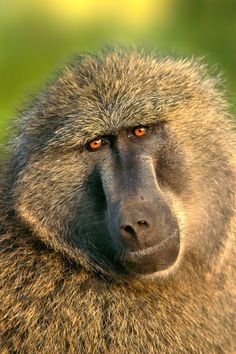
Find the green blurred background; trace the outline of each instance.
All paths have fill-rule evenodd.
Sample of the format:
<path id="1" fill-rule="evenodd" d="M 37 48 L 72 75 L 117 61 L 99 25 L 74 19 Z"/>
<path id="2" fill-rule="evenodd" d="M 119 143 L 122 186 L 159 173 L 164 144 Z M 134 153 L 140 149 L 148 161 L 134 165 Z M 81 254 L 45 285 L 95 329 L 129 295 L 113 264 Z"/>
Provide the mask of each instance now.
<path id="1" fill-rule="evenodd" d="M 232 112 L 236 112 L 236 5 L 236 0 L 33 0 L 0 0 L 0 142 L 6 141 L 10 131 L 8 127 L 11 118 L 15 117 L 15 112 L 31 94 L 39 89 L 43 82 L 58 65 L 69 56 L 76 52 L 96 52 L 105 44 L 122 43 L 126 45 L 133 44 L 143 47 L 155 49 L 163 53 L 192 56 L 205 57 L 205 61 L 216 68 L 216 72 L 223 72 Z"/>

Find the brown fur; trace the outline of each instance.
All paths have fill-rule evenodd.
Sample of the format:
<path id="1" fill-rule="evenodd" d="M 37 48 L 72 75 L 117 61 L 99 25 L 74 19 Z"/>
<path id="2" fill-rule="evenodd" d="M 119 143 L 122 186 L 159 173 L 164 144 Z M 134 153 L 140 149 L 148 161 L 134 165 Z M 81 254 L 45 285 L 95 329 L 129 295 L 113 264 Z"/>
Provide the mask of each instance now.
<path id="1" fill-rule="evenodd" d="M 20 132 L 14 142 L 12 155 L 1 177 L 0 212 L 0 271 L 0 353 L 154 353 L 231 353 L 235 352 L 235 256 L 235 138 L 224 100 L 213 79 L 209 78 L 200 64 L 186 60 L 161 59 L 136 53 L 121 53 L 109 52 L 98 58 L 87 56 L 78 59 L 64 70 L 28 110 L 22 115 Z M 179 222 L 181 245 L 179 258 L 173 267 L 150 278 L 138 279 L 117 274 L 100 260 L 95 265 L 84 251 L 76 249 L 66 236 L 71 224 L 73 211 L 85 208 L 83 183 L 89 174 L 89 162 L 80 151 L 81 145 L 98 136 L 141 124 L 151 124 L 162 120 L 166 122 L 169 133 L 179 153 L 183 166 L 183 178 L 172 189 L 165 185 L 161 188 Z"/>

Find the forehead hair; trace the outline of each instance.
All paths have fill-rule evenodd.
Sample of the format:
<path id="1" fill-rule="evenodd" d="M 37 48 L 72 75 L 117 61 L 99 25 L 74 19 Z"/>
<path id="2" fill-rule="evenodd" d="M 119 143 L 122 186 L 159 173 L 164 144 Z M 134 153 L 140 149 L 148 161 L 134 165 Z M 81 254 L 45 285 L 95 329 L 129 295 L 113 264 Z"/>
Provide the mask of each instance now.
<path id="1" fill-rule="evenodd" d="M 49 85 L 47 91 L 41 97 L 35 115 L 31 114 L 31 118 L 38 127 L 38 131 L 47 125 L 47 131 L 53 131 L 49 139 L 51 144 L 63 144 L 72 139 L 78 144 L 83 143 L 98 136 L 109 134 L 114 134 L 120 130 L 140 124 L 152 124 L 168 118 L 168 113 L 181 106 L 187 106 L 196 104 L 209 105 L 215 96 L 214 83 L 206 74 L 203 66 L 191 60 L 175 60 L 168 58 L 159 59 L 152 55 L 144 55 L 135 51 L 130 53 L 126 52 L 108 52 L 98 57 L 89 55 L 76 58 L 63 70 L 55 81 Z"/>

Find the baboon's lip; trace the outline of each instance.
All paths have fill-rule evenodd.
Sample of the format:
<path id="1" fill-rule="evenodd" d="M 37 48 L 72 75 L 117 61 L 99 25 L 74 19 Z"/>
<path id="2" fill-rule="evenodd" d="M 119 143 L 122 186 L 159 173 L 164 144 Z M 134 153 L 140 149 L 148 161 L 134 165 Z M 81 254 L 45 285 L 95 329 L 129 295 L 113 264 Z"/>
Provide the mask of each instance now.
<path id="1" fill-rule="evenodd" d="M 175 233 L 173 236 L 152 247 L 147 248 L 142 250 L 132 252 L 126 251 L 122 258 L 122 263 L 129 273 L 142 274 L 148 274 L 164 270 L 168 268 L 176 262 L 179 252 L 180 245 L 179 242 L 179 238 Z"/>

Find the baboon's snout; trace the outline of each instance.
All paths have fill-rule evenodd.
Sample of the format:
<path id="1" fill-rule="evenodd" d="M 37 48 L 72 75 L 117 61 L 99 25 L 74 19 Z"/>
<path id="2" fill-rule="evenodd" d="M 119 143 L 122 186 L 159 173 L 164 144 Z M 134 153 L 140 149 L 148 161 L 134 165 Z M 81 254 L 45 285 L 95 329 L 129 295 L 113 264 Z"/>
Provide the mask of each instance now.
<path id="1" fill-rule="evenodd" d="M 177 258 L 179 251 L 179 230 L 177 220 L 166 203 L 162 201 L 148 201 L 137 199 L 130 199 L 120 203 L 117 214 L 117 230 L 123 250 L 122 262 L 128 271 L 136 273 L 150 273 L 165 269 L 174 263 Z"/>
<path id="2" fill-rule="evenodd" d="M 159 229 L 157 223 L 157 219 L 154 212 L 152 205 L 150 203 L 136 200 L 132 200 L 121 204 L 118 214 L 118 224 L 119 232 L 122 244 L 127 251 L 135 251 L 144 249 L 155 245 L 159 236 Z"/>

